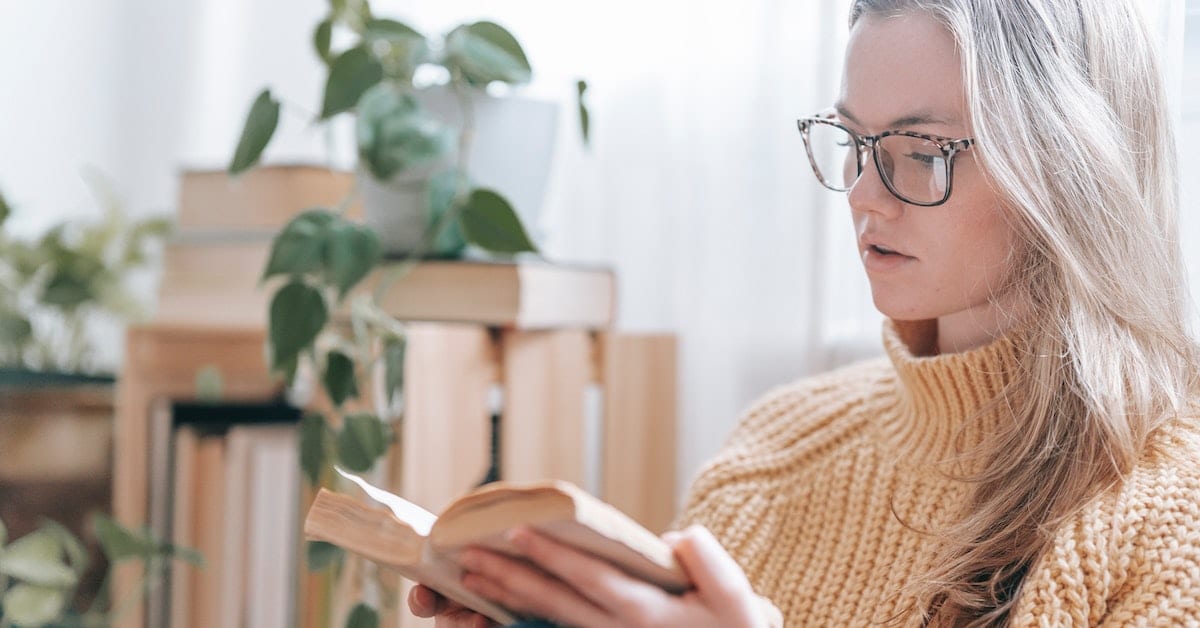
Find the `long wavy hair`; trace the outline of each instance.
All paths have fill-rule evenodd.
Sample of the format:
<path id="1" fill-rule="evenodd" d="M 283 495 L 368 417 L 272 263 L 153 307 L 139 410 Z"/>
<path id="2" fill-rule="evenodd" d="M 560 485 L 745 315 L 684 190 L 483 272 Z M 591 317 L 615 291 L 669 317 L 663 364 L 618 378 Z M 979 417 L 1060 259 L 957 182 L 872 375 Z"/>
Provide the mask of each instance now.
<path id="1" fill-rule="evenodd" d="M 1174 142 L 1155 42 L 1134 0 L 854 0 L 850 19 L 922 12 L 941 22 L 955 39 L 960 53 L 972 134 L 978 142 L 975 157 L 990 185 L 997 191 L 1022 243 L 1010 284 L 1033 307 L 1022 327 L 1030 339 L 1006 390 L 990 409 L 1012 413 L 1014 429 L 993 434 L 970 455 L 982 463 L 983 472 L 971 477 L 973 498 L 963 517 L 938 533 L 943 546 L 936 565 L 911 585 L 918 609 L 929 623 L 983 626 L 1004 625 L 1016 604 L 1025 575 L 1050 546 L 1056 528 L 1102 492 L 1120 483 L 1149 445 L 1154 432 L 1181 412 L 1195 388 L 1196 348 L 1188 334 L 1189 301 L 1177 224 L 1178 198 Z"/>

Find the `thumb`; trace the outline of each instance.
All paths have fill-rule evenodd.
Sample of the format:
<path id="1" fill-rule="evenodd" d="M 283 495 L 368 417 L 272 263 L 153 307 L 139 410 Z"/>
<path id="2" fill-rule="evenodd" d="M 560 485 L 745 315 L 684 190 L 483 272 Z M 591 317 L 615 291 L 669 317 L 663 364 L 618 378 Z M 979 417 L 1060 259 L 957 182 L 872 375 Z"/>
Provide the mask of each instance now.
<path id="1" fill-rule="evenodd" d="M 678 541 L 674 544 L 674 550 L 681 564 L 695 585 L 700 596 L 715 602 L 744 604 L 751 597 L 752 589 L 743 570 L 718 542 L 708 529 L 698 525 L 693 525 L 685 530 Z"/>

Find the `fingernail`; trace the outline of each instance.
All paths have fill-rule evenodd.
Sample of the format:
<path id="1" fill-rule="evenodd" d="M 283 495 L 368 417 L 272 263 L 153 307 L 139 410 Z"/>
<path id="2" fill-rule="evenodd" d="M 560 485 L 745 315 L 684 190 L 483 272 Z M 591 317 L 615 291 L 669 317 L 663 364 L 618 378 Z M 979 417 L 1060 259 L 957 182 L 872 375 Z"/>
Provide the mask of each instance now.
<path id="1" fill-rule="evenodd" d="M 524 547 L 528 544 L 529 538 L 529 534 L 528 530 L 522 527 L 517 527 L 508 531 L 506 535 L 507 540 L 518 547 Z"/>

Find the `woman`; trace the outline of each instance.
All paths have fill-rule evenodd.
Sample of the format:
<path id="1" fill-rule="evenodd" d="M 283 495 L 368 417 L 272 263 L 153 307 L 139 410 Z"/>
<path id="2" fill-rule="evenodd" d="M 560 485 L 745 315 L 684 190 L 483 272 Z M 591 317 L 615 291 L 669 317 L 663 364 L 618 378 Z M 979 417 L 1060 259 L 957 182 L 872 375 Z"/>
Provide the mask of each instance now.
<path id="1" fill-rule="evenodd" d="M 725 447 L 695 479 L 680 523 L 702 524 L 716 537 L 691 529 L 671 542 L 698 584 L 695 592 L 677 599 L 662 595 L 547 539 L 521 530 L 529 557 L 561 582 L 487 552 L 472 553 L 465 582 L 480 593 L 536 615 L 584 625 L 763 626 L 754 592 L 778 605 L 789 625 L 1103 625 L 1200 623 L 1200 451 L 1195 423 L 1196 354 L 1185 329 L 1187 294 L 1177 234 L 1174 148 L 1153 44 L 1132 0 L 858 0 L 854 4 L 841 95 L 832 112 L 799 121 L 814 169 L 825 186 L 846 191 L 875 305 L 887 316 L 883 340 L 888 357 L 775 389 L 746 413 Z M 440 626 L 468 619 L 420 587 L 409 602 L 418 614 L 439 613 Z"/>

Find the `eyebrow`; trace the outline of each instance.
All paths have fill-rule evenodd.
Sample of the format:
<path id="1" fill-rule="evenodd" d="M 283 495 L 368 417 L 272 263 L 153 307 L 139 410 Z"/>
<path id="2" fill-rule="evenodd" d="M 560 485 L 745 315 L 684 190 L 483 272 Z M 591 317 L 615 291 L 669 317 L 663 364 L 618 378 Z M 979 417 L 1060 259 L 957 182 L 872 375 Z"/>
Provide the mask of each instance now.
<path id="1" fill-rule="evenodd" d="M 918 111 L 894 120 L 885 127 L 889 129 L 900 129 L 912 126 L 931 124 L 938 124 L 952 126 L 956 120 L 937 115 L 927 110 L 925 111 Z M 835 103 L 835 109 L 840 117 L 847 119 L 859 127 L 864 126 L 846 107 L 843 103 Z"/>

